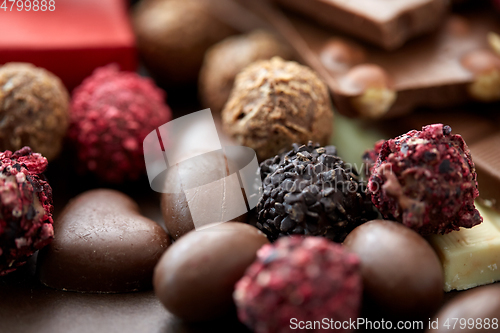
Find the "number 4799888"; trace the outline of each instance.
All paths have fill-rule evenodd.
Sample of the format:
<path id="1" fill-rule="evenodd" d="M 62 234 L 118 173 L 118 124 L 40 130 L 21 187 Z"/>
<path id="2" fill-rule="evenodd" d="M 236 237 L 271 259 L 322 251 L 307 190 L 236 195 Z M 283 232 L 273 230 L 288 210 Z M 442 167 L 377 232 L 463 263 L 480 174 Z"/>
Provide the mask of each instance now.
<path id="1" fill-rule="evenodd" d="M 20 11 L 55 11 L 55 0 L 3 0 L 2 5 L 1 3 L 0 9 L 3 9 L 5 11 L 11 11 L 15 10 Z"/>

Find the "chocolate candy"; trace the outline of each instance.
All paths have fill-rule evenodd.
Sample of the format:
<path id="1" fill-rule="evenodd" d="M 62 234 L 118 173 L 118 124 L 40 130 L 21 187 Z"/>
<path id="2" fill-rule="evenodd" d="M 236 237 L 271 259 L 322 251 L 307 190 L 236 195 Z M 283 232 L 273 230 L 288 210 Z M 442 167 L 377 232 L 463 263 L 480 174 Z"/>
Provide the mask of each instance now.
<path id="1" fill-rule="evenodd" d="M 263 193 L 257 206 L 258 214 L 257 227 L 265 232 L 271 241 L 283 236 L 295 234 L 321 236 L 337 242 L 342 242 L 348 233 L 357 226 L 377 216 L 369 197 L 366 192 L 366 183 L 360 180 L 358 173 L 337 156 L 336 148 L 332 146 L 321 147 L 311 141 L 306 145 L 293 144 L 293 149 L 288 152 L 262 162 L 260 168 L 263 181 Z"/>
<path id="2" fill-rule="evenodd" d="M 113 293 L 133 291 L 150 288 L 154 267 L 162 254 L 171 242 L 164 230 L 153 221 L 140 215 L 137 204 L 124 194 L 112 190 L 98 189 L 85 192 L 71 201 L 54 223 L 55 240 L 38 255 L 37 274 L 42 283 L 52 288 L 83 292 Z"/>
<path id="3" fill-rule="evenodd" d="M 176 193 L 161 193 L 161 208 L 167 230 L 170 235 L 174 240 L 177 239 L 195 228 L 193 219 L 185 192 L 181 191 L 182 186 L 192 189 L 221 180 L 225 182 L 229 181 L 225 177 L 229 176 L 231 170 L 237 170 L 232 161 L 228 159 L 222 151 L 214 151 L 193 157 L 173 166 L 169 169 L 165 180 L 169 187 L 179 189 Z M 198 214 L 209 216 L 213 216 L 214 208 L 214 204 L 220 203 L 221 209 L 216 211 L 222 212 L 229 210 L 225 207 L 235 195 L 232 191 L 235 188 L 231 186 L 225 186 L 219 192 L 215 191 L 211 187 L 200 193 L 196 196 L 196 202 Z M 234 219 L 234 221 L 242 222 L 246 221 L 247 215 L 246 213 Z M 215 223 L 225 221 L 211 221 Z M 240 190 L 239 185 L 236 190 Z M 225 216 L 219 216 L 220 219 Z"/>
<path id="4" fill-rule="evenodd" d="M 416 40 L 396 51 L 388 52 L 365 45 L 352 46 L 353 42 L 330 31 L 322 29 L 292 15 L 284 16 L 280 12 L 268 7 L 259 9 L 301 56 L 305 63 L 317 71 L 333 92 L 333 100 L 339 112 L 351 117 L 377 118 L 384 117 L 395 117 L 410 112 L 418 106 L 426 106 L 434 108 L 457 105 L 471 100 L 490 101 L 500 99 L 500 63 L 488 41 L 487 35 L 492 31 L 500 32 L 500 25 L 494 14 L 486 12 L 471 13 L 463 17 L 450 15 L 440 29 L 429 37 Z"/>
<path id="5" fill-rule="evenodd" d="M 235 222 L 227 222 L 204 230 L 192 231 L 174 243 L 164 254 L 155 269 L 154 280 L 155 293 L 168 310 L 182 319 L 194 321 L 211 319 L 228 313 L 234 306 L 232 298 L 235 283 L 242 277 L 247 267 L 255 260 L 257 250 L 268 241 L 264 234 L 257 229 L 247 224 Z"/>
<path id="6" fill-rule="evenodd" d="M 241 145 L 249 147 L 255 150 L 260 161 L 272 157 L 295 142 L 306 142 L 310 140 L 326 145 L 330 138 L 332 130 L 333 111 L 327 87 L 311 69 L 291 61 L 285 61 L 277 56 L 269 60 L 258 61 L 245 68 L 236 78 L 231 95 L 222 112 L 223 128 L 226 133 Z"/>
<path id="7" fill-rule="evenodd" d="M 359 256 L 360 260 L 367 306 L 377 308 L 386 315 L 409 317 L 419 317 L 432 313 L 441 302 L 443 295 L 443 275 L 441 265 L 437 256 L 431 247 L 420 235 L 408 228 L 398 223 L 384 220 L 376 220 L 365 223 L 353 230 L 344 241 L 346 248 Z"/>
<path id="8" fill-rule="evenodd" d="M 486 284 L 492 283 L 496 281 L 500 281 L 500 254 L 500 214 L 489 208 L 483 206 L 477 205 L 483 219 L 483 223 L 470 229 L 462 229 L 446 235 L 432 235 L 429 240 L 439 257 L 442 263 L 444 272 L 444 291 L 457 290 L 463 290 Z"/>
<path id="9" fill-rule="evenodd" d="M 431 328 L 426 330 L 426 332 L 497 332 L 500 327 L 500 286 L 496 285 L 493 286 L 483 287 L 462 293 L 455 298 L 443 307 L 430 322 Z"/>
<path id="10" fill-rule="evenodd" d="M 422 34 L 430 32 L 437 28 L 447 11 L 447 2 L 440 0 L 413 0 L 407 1 L 363 0 L 344 1 L 340 0 L 311 0 L 306 2 L 299 0 L 276 0 L 282 5 L 293 9 L 308 16 L 326 26 L 336 28 L 387 49 L 391 50 L 399 47 L 409 39 Z"/>

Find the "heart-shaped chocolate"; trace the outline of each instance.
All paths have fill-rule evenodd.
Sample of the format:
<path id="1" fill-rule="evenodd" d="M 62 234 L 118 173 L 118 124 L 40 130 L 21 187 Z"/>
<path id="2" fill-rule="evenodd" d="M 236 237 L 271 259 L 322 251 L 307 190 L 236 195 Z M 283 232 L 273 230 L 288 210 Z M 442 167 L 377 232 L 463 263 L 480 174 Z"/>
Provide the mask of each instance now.
<path id="1" fill-rule="evenodd" d="M 155 265 L 170 243 L 169 237 L 163 229 L 153 221 L 140 215 L 137 204 L 125 194 L 112 190 L 98 189 L 85 192 L 71 201 L 54 223 L 54 242 L 38 254 L 37 275 L 42 283 L 53 288 L 72 291 L 104 293 L 128 292 L 151 288 L 152 276 Z"/>

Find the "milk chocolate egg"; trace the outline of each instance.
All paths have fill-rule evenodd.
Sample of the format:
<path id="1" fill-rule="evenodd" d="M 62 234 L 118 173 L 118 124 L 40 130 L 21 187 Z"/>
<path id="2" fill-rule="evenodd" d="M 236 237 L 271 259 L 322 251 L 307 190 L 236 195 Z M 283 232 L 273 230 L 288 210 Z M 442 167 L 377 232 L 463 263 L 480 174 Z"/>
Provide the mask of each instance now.
<path id="1" fill-rule="evenodd" d="M 443 295 L 443 274 L 441 265 L 436 254 L 424 238 L 412 230 L 398 223 L 384 220 L 375 220 L 366 223 L 356 228 L 348 235 L 344 242 L 347 249 L 358 255 L 361 261 L 361 267 L 365 296 L 365 306 L 373 306 L 382 312 L 393 316 L 410 317 L 418 317 L 432 313 L 441 302 Z"/>
<path id="2" fill-rule="evenodd" d="M 193 321 L 206 320 L 221 316 L 231 311 L 234 307 L 232 296 L 235 284 L 243 275 L 247 267 L 255 260 L 257 250 L 268 241 L 265 235 L 256 228 L 245 223 L 233 222 L 226 222 L 210 228 L 190 232 L 175 242 L 163 255 L 155 269 L 153 282 L 156 295 L 170 312 L 183 319 Z"/>
<path id="3" fill-rule="evenodd" d="M 462 292 L 442 308 L 433 319 L 427 332 L 498 332 L 500 327 L 500 286 L 496 285 L 490 285 Z"/>
<path id="4" fill-rule="evenodd" d="M 59 217 L 54 222 L 54 241 L 38 254 L 37 273 L 41 283 L 53 288 L 72 291 L 106 293 L 127 292 L 150 288 L 155 265 L 170 243 L 170 239 L 164 230 L 153 221 L 140 215 L 138 206 L 131 198 L 117 191 L 104 189 L 98 189 L 85 192 L 71 200 Z"/>

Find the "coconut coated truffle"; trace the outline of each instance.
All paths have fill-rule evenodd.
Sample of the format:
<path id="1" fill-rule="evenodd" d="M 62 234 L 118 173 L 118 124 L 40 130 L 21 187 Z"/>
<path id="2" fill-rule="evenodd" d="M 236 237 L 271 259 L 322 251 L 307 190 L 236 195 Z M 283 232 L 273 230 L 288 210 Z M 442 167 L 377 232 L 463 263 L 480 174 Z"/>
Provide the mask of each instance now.
<path id="1" fill-rule="evenodd" d="M 256 151 L 259 161 L 272 157 L 295 142 L 307 142 L 311 140 L 325 146 L 328 142 L 332 133 L 333 117 L 333 112 L 328 90 L 326 86 L 312 70 L 295 62 L 285 61 L 277 56 L 270 60 L 258 61 L 245 68 L 242 72 L 237 75 L 231 95 L 222 112 L 223 126 L 224 131 L 234 139 L 238 144 L 252 148 Z"/>
<path id="2" fill-rule="evenodd" d="M 199 71 L 203 61 L 204 54 L 209 47 L 234 33 L 234 30 L 217 18 L 211 11 L 212 2 L 204 0 L 143 0 L 135 8 L 132 19 L 137 45 L 141 58 L 152 76 L 163 84 L 169 85 L 192 83 L 197 81 Z"/>
<path id="3" fill-rule="evenodd" d="M 38 153 L 33 153 L 29 147 L 25 147 L 15 152 L 7 151 L 0 153 L 0 276 L 16 270 L 20 266 L 24 264 L 34 252 L 49 244 L 54 239 L 52 214 L 53 210 L 52 201 L 52 189 L 42 174 L 48 165 L 47 159 Z"/>
<path id="4" fill-rule="evenodd" d="M 477 176 L 469 149 L 461 136 L 451 133 L 451 128 L 442 124 L 434 124 L 423 127 L 421 131 L 413 130 L 394 139 L 388 140 L 383 143 L 369 181 L 368 188 L 372 195 L 372 200 L 383 216 L 389 219 L 395 219 L 423 235 L 432 234 L 444 234 L 463 227 L 470 228 L 482 222 L 482 218 L 474 205 L 474 200 L 479 194 L 477 187 Z"/>
<path id="5" fill-rule="evenodd" d="M 331 242 L 321 237 L 309 237 L 303 238 L 296 236 L 282 238 L 273 244 L 264 245 L 257 253 L 257 259 L 247 270 L 245 275 L 236 285 L 233 296 L 237 306 L 239 319 L 257 333 L 286 332 L 291 332 L 290 323 L 291 318 L 295 318 L 299 321 L 320 321 L 324 318 L 328 318 L 334 321 L 356 320 L 359 311 L 362 291 L 359 264 L 359 259 L 355 254 L 347 253 L 342 246 Z M 349 329 L 341 329 L 340 332 L 349 332 Z"/>
<path id="6" fill-rule="evenodd" d="M 257 205 L 258 219 L 256 226 L 264 232 L 271 241 L 280 237 L 293 234 L 322 236 L 337 242 L 342 242 L 349 232 L 361 224 L 377 216 L 369 197 L 366 193 L 366 183 L 361 181 L 356 171 L 336 156 L 336 150 L 334 146 L 321 147 L 317 144 L 310 142 L 306 145 L 293 144 L 293 149 L 284 154 L 278 155 L 261 163 L 260 170 L 263 181 L 263 194 Z"/>
<path id="7" fill-rule="evenodd" d="M 91 171 L 104 181 L 116 183 L 137 178 L 146 171 L 143 154 L 143 140 L 150 132 L 171 119 L 171 111 L 164 101 L 165 95 L 163 91 L 155 86 L 152 80 L 143 78 L 132 72 L 120 72 L 116 66 L 111 65 L 99 68 L 79 86 L 75 89 L 72 104 L 70 127 L 68 136 L 75 146 L 80 163 L 79 168 L 83 171 Z"/>
<path id="8" fill-rule="evenodd" d="M 291 50 L 272 34 L 263 30 L 257 30 L 248 34 L 230 37 L 218 43 L 210 48 L 205 55 L 204 62 L 200 73 L 199 86 L 200 95 L 203 105 L 215 112 L 220 112 L 228 99 L 236 76 L 241 70 L 255 61 L 269 59 L 275 56 L 279 56 L 285 59 L 291 59 Z"/>
<path id="9" fill-rule="evenodd" d="M 54 159 L 59 153 L 62 147 L 62 143 L 68 127 L 69 109 L 69 97 L 66 89 L 59 78 L 46 70 L 27 63 L 8 63 L 0 67 L 0 150 L 18 150 L 25 146 L 29 146 L 36 152 L 40 153 L 49 160 Z"/>

